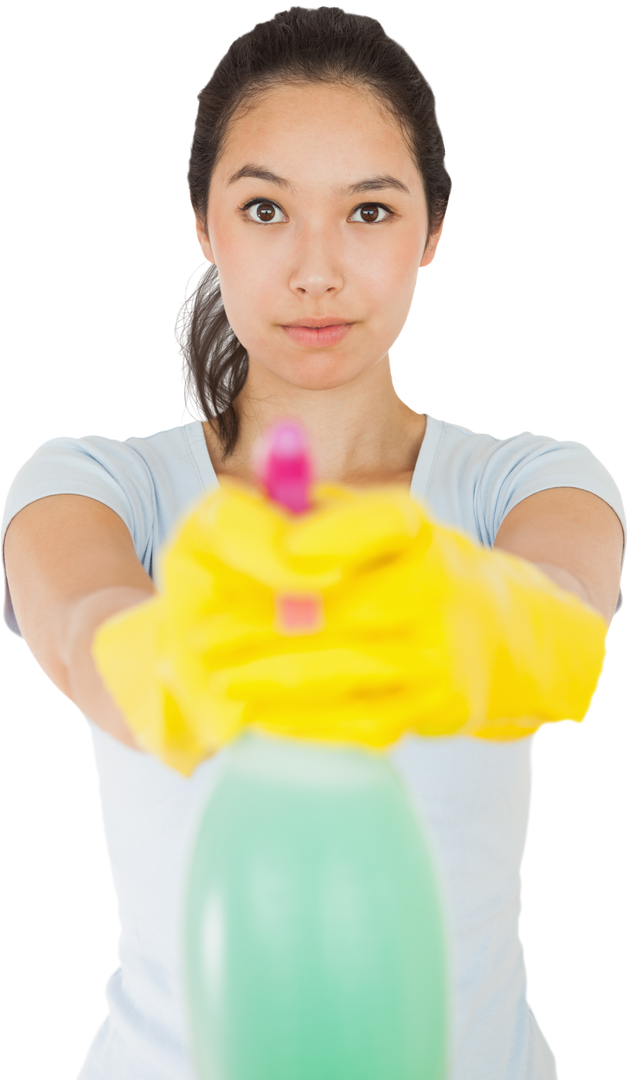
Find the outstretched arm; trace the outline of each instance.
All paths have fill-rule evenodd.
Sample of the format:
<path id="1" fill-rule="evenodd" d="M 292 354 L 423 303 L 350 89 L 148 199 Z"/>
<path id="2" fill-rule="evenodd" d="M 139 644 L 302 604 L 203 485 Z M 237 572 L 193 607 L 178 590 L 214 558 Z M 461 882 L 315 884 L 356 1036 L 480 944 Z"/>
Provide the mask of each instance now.
<path id="1" fill-rule="evenodd" d="M 599 497 L 587 491 L 574 488 L 554 488 L 539 492 L 525 499 L 510 511 L 498 531 L 494 546 L 533 563 L 557 584 L 574 593 L 594 608 L 610 623 L 616 608 L 619 593 L 623 539 L 622 525 L 613 509 Z"/>

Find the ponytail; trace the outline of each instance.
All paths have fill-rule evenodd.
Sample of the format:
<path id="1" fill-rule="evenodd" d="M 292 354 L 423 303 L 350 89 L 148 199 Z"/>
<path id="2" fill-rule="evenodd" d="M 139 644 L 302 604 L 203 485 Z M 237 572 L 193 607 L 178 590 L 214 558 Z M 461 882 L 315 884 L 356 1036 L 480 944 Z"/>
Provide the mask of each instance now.
<path id="1" fill-rule="evenodd" d="M 223 451 L 223 460 L 232 453 L 237 443 L 239 423 L 234 401 L 244 386 L 248 372 L 248 354 L 233 332 L 224 309 L 216 265 L 211 265 L 181 311 L 177 329 L 177 334 L 186 365 L 185 384 L 187 393 L 196 403 L 217 432 Z"/>

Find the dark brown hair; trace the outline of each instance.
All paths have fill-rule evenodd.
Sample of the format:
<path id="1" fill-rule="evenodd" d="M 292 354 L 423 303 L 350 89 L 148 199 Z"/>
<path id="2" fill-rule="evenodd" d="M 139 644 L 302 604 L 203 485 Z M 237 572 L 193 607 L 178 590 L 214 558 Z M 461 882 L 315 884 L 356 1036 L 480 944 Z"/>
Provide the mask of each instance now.
<path id="1" fill-rule="evenodd" d="M 430 233 L 440 227 L 447 205 L 452 182 L 444 166 L 444 144 L 436 117 L 433 91 L 405 50 L 386 35 L 379 22 L 369 17 L 347 14 L 338 8 L 307 9 L 293 6 L 234 41 L 200 95 L 188 177 L 192 206 L 199 220 L 206 221 L 210 182 L 230 121 L 237 109 L 268 87 L 286 81 L 362 84 L 375 93 L 397 118 L 414 153 L 425 191 Z M 234 450 L 238 435 L 238 417 L 234 402 L 246 382 L 249 356 L 228 323 L 222 300 L 217 268 L 212 265 L 183 309 L 179 324 L 179 339 L 186 362 L 186 387 L 218 434 L 225 458 Z"/>

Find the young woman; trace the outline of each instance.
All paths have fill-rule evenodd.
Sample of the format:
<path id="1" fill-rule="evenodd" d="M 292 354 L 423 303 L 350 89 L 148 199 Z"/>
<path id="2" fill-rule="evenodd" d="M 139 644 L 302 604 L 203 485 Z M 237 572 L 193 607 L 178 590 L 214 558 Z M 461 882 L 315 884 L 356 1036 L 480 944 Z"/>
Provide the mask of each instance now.
<path id="1" fill-rule="evenodd" d="M 105 821 L 121 915 L 120 967 L 108 984 L 110 1015 L 94 1041 L 80 1080 L 184 1080 L 192 1077 L 181 988 L 179 949 L 182 890 L 190 840 L 216 759 L 205 761 L 188 781 L 138 749 L 98 676 L 90 654 L 93 635 L 103 619 L 150 596 L 154 563 L 176 520 L 226 475 L 253 483 L 252 452 L 260 433 L 277 417 L 299 417 L 309 431 L 319 477 L 352 485 L 404 484 L 443 522 L 467 531 L 478 541 L 527 558 L 610 620 L 617 605 L 624 520 L 620 496 L 609 474 L 583 446 L 525 434 L 502 441 L 414 413 L 394 394 L 388 354 L 407 317 L 419 267 L 427 266 L 436 254 L 450 188 L 431 90 L 408 55 L 372 20 L 334 10 L 293 8 L 236 41 L 201 94 L 188 178 L 201 248 L 212 265 L 194 298 L 183 335 L 190 381 L 207 420 L 123 443 L 104 438 L 56 439 L 43 446 L 19 473 L 9 495 L 4 522 L 9 625 L 23 635 L 44 670 L 90 720 L 100 776 Z M 443 879 L 452 937 L 453 989 L 452 1080 L 549 1080 L 556 1075 L 552 1055 L 526 1003 L 525 972 L 518 936 L 519 872 L 528 811 L 530 739 L 500 744 L 461 738 L 407 739 L 393 751 L 431 834 Z"/>

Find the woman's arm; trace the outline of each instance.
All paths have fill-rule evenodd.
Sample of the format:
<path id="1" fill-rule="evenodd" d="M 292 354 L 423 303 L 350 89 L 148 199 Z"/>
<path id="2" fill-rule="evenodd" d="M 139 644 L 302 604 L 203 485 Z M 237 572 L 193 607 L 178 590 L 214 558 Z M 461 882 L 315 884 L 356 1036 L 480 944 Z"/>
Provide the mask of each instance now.
<path id="1" fill-rule="evenodd" d="M 64 665 L 67 681 L 67 689 L 60 687 L 93 722 L 126 745 L 135 748 L 136 744 L 123 716 L 108 693 L 95 666 L 91 650 L 94 634 L 101 623 L 121 610 L 135 605 L 149 598 L 155 591 L 131 586 L 109 586 L 88 594 L 69 604 L 60 619 L 59 656 Z"/>
<path id="2" fill-rule="evenodd" d="M 595 494 L 575 488 L 554 488 L 539 492 L 525 499 L 512 509 L 502 523 L 495 541 L 495 546 L 534 563 L 560 586 L 574 593 L 593 607 L 610 623 L 616 607 L 619 592 L 623 538 L 622 525 L 612 508 Z"/>

